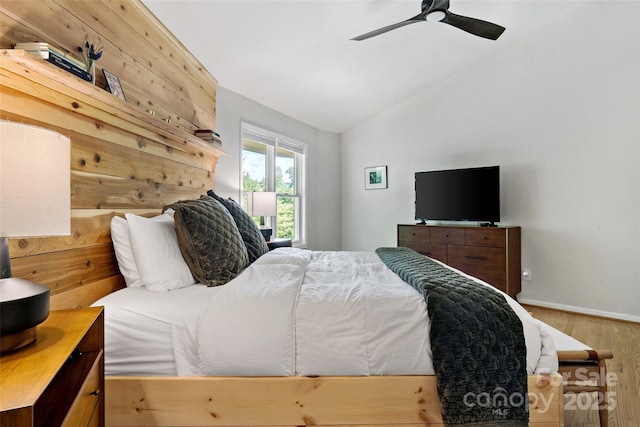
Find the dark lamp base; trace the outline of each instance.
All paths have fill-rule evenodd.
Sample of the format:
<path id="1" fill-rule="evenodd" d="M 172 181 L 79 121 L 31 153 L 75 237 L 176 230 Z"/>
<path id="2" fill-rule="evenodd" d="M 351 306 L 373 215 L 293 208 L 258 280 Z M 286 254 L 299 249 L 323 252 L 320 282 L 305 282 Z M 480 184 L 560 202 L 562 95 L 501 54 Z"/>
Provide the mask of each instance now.
<path id="1" fill-rule="evenodd" d="M 35 326 L 25 330 L 11 334 L 3 334 L 0 338 L 0 354 L 4 354 L 8 352 L 14 351 L 24 347 L 30 344 L 36 340 L 37 332 Z"/>
<path id="2" fill-rule="evenodd" d="M 48 287 L 19 278 L 2 278 L 0 282 L 0 350 L 4 352 L 18 349 L 34 341 L 36 337 L 36 327 L 48 317 L 50 305 L 50 291 Z"/>

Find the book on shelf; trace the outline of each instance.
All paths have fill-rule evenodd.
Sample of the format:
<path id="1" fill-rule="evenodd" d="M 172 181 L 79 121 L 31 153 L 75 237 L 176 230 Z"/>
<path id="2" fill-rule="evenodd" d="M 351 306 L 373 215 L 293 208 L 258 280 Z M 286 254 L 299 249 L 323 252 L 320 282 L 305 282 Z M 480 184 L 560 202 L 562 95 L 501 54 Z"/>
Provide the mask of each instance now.
<path id="1" fill-rule="evenodd" d="M 29 42 L 25 43 L 18 43 L 14 46 L 15 48 L 27 51 L 31 53 L 39 54 L 44 59 L 48 59 L 48 55 L 52 52 L 81 68 L 85 69 L 85 64 L 80 60 L 74 57 L 60 49 L 56 48 L 56 47 L 44 42 Z"/>
<path id="2" fill-rule="evenodd" d="M 216 143 L 214 144 L 221 145 L 222 141 L 220 135 L 216 132 L 212 130 L 208 129 L 199 129 L 195 131 L 195 136 L 206 141 Z"/>
<path id="3" fill-rule="evenodd" d="M 65 58 L 58 56 L 55 52 L 51 52 L 48 56 L 47 61 L 79 77 L 88 82 L 92 82 L 93 78 L 92 74 L 88 72 L 83 68 L 79 67 L 73 63 L 69 62 Z"/>
<path id="4" fill-rule="evenodd" d="M 58 49 L 52 47 L 47 43 L 33 42 L 31 43 L 17 43 L 14 48 L 24 50 L 29 53 L 37 55 L 49 62 L 82 79 L 88 82 L 93 82 L 93 76 L 85 69 L 84 64 L 77 60 L 70 57 Z"/>
<path id="5" fill-rule="evenodd" d="M 201 136 L 207 136 L 214 135 L 218 137 L 220 137 L 220 135 L 216 132 L 210 129 L 198 129 L 194 131 L 197 136 L 203 135 Z"/>

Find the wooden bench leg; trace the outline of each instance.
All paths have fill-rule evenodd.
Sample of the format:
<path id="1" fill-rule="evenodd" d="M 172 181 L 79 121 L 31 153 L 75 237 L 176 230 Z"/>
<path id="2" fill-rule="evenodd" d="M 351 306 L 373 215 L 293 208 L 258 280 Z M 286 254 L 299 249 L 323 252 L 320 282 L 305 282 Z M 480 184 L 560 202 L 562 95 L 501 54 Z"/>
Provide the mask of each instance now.
<path id="1" fill-rule="evenodd" d="M 602 397 L 601 403 L 599 407 L 599 415 L 600 427 L 608 427 L 608 406 L 609 408 L 608 392 L 606 368 L 605 359 L 598 359 L 598 364 L 600 375 L 598 381 L 599 391 Z M 600 396 L 598 396 L 599 402 L 600 400 Z"/>
<path id="2" fill-rule="evenodd" d="M 586 350 L 582 351 L 559 351 L 558 356 L 560 364 L 559 369 L 559 373 L 566 374 L 564 390 L 565 394 L 572 393 L 592 393 L 597 392 L 598 412 L 600 427 L 608 427 L 608 412 L 609 405 L 606 364 L 605 359 L 614 357 L 612 352 L 607 350 Z M 576 380 L 580 377 L 589 377 L 596 380 L 595 385 L 590 385 L 576 384 Z"/>

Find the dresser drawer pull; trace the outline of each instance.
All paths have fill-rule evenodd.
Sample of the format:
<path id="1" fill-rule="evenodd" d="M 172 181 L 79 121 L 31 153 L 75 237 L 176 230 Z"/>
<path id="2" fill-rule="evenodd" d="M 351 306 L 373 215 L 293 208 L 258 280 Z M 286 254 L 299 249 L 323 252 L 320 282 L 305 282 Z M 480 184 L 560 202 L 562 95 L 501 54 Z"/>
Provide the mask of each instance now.
<path id="1" fill-rule="evenodd" d="M 99 396 L 100 394 L 100 389 L 95 389 L 97 390 L 92 391 L 90 394 L 95 396 Z"/>
<path id="2" fill-rule="evenodd" d="M 465 255 L 465 258 L 477 260 L 487 260 L 487 257 L 481 256 L 479 256 Z"/>

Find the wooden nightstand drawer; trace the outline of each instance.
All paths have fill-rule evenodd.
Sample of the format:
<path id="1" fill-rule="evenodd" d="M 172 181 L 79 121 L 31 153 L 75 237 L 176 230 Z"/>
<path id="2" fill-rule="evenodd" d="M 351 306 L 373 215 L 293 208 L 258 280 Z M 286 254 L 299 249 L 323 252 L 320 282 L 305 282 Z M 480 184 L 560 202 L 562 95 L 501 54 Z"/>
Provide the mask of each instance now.
<path id="1" fill-rule="evenodd" d="M 483 246 L 505 248 L 506 246 L 506 239 L 504 230 L 487 228 L 480 228 L 476 229 L 465 230 L 466 241 L 466 245 L 477 246 Z"/>
<path id="2" fill-rule="evenodd" d="M 104 426 L 104 364 L 103 359 L 104 337 L 104 320 L 102 306 L 69 310 L 51 311 L 48 318 L 37 328 L 37 339 L 35 343 L 16 351 L 1 355 L 0 384 L 0 425 L 15 427 L 69 427 Z M 100 393 L 94 396 L 90 393 L 99 389 Z"/>
<path id="3" fill-rule="evenodd" d="M 61 427 L 76 427 L 81 426 L 83 427 L 88 425 L 102 398 L 102 391 L 100 387 L 102 374 L 101 367 L 104 352 L 100 351 L 96 359 L 95 354 L 84 354 L 78 357 L 94 358 L 95 360 L 83 384 L 63 422 Z"/>

